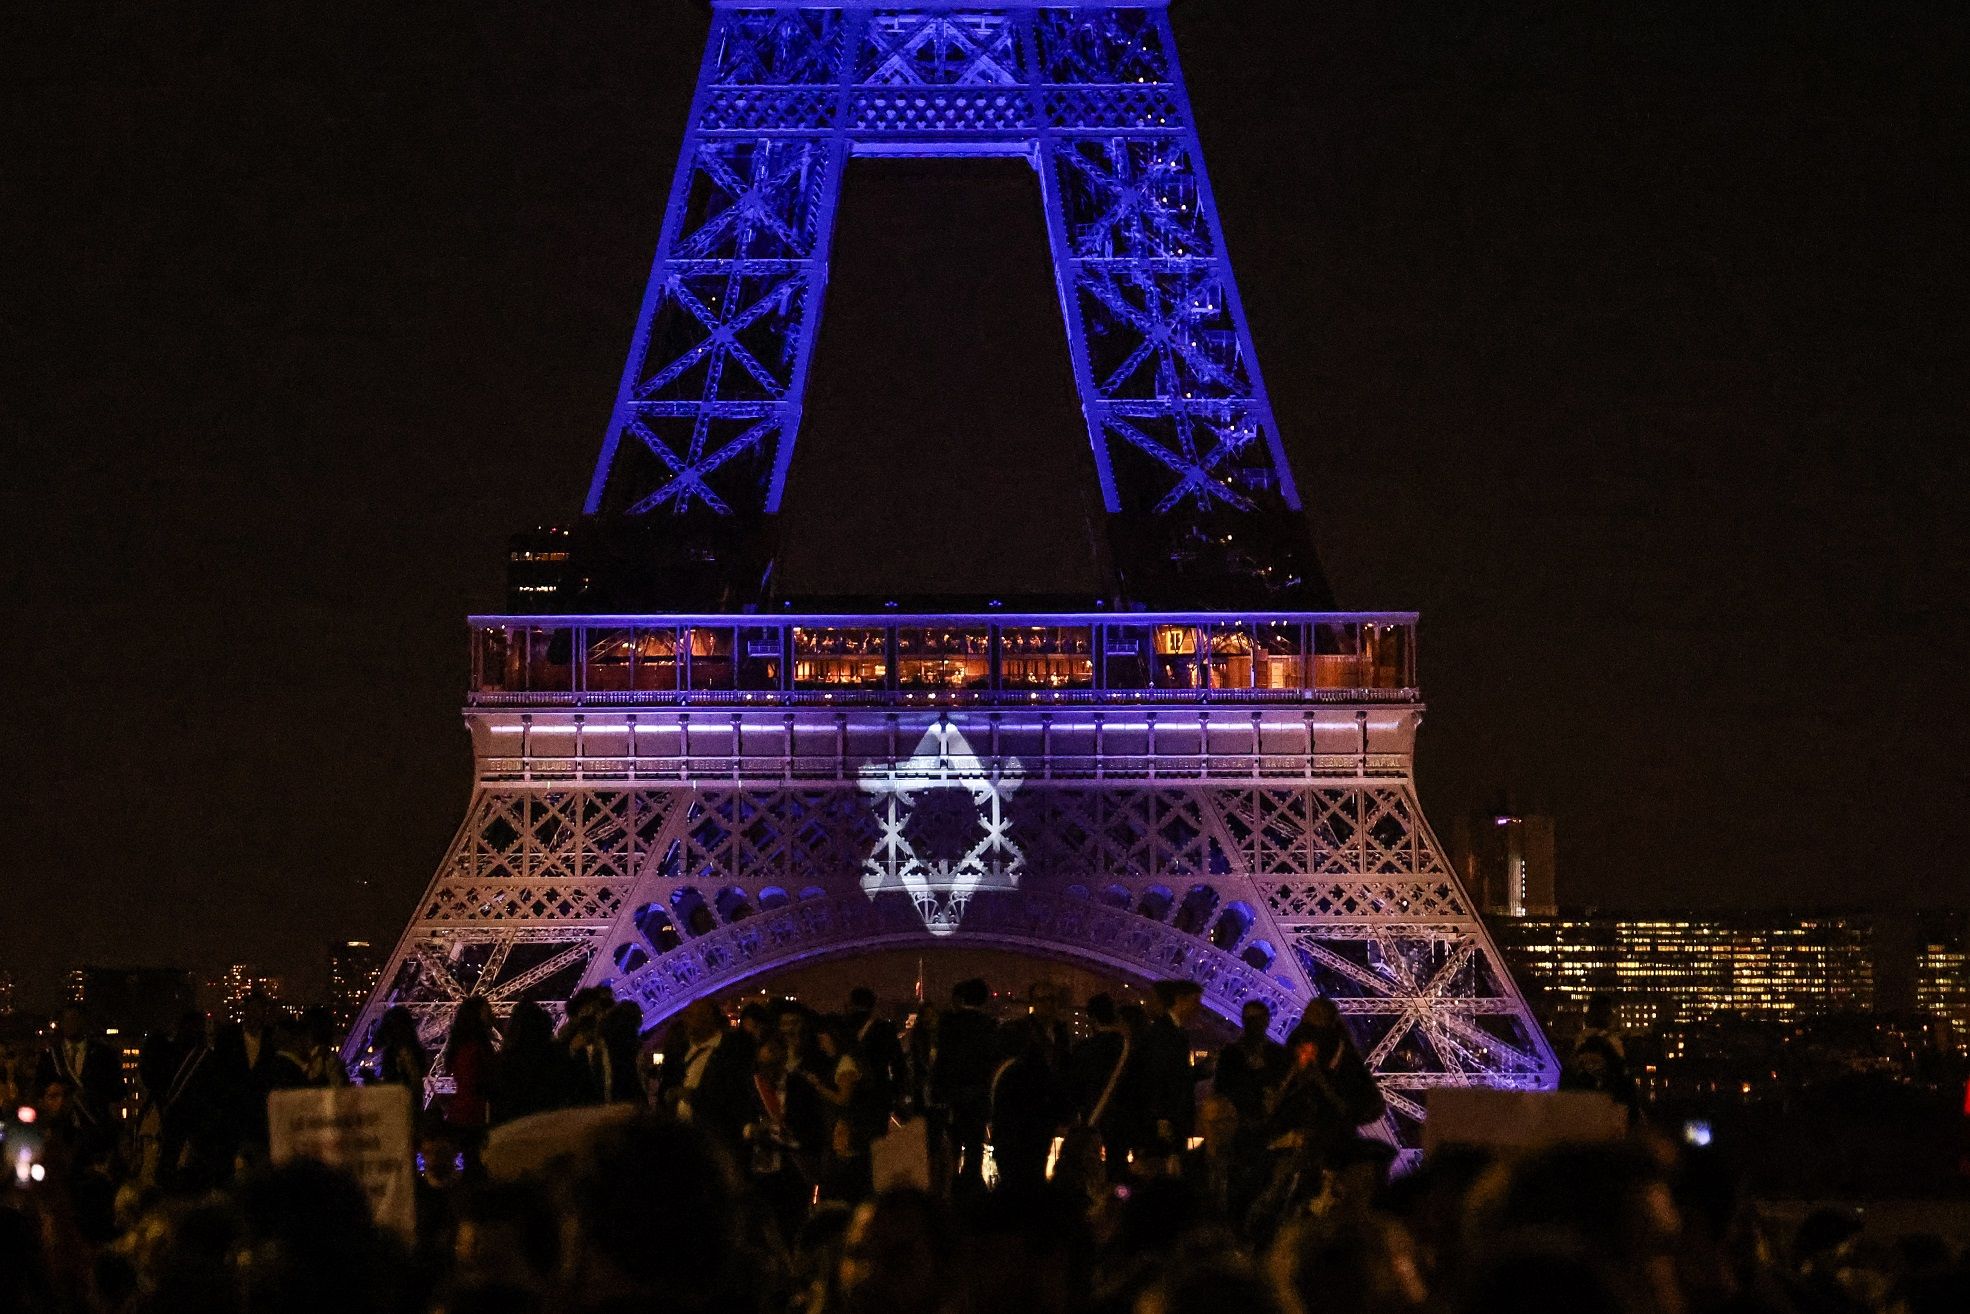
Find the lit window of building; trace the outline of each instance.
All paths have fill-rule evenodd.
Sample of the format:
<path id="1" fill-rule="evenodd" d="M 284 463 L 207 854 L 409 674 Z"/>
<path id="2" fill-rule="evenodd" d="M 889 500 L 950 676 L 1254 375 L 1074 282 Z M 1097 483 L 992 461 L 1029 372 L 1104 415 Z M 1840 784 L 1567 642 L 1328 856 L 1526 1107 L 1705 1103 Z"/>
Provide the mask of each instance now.
<path id="1" fill-rule="evenodd" d="M 1612 995 L 1624 1027 L 1639 1031 L 1702 1021 L 1722 1015 L 1784 1019 L 1873 1010 L 1875 1002 L 1872 926 L 1862 918 L 1741 913 L 1704 915 L 1569 915 L 1498 919 L 1494 928 L 1502 948 L 1528 979 L 1540 985 L 1553 1016 L 1579 1016 L 1592 994 Z"/>

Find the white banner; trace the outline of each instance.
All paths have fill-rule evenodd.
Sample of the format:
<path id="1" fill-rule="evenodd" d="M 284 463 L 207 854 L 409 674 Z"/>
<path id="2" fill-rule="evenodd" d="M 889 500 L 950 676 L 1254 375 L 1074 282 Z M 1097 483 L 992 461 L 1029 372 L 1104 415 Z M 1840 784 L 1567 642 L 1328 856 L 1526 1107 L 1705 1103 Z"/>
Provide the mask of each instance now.
<path id="1" fill-rule="evenodd" d="M 314 1159 L 348 1173 L 365 1189 L 375 1221 L 411 1240 L 415 1232 L 414 1171 L 410 1090 L 402 1085 L 381 1085 L 364 1087 L 300 1088 L 269 1093 L 270 1159 L 276 1165 L 296 1159 Z"/>
<path id="2" fill-rule="evenodd" d="M 893 1127 L 871 1143 L 873 1188 L 878 1192 L 895 1187 L 929 1190 L 931 1182 L 930 1147 L 926 1120 L 918 1116 Z"/>

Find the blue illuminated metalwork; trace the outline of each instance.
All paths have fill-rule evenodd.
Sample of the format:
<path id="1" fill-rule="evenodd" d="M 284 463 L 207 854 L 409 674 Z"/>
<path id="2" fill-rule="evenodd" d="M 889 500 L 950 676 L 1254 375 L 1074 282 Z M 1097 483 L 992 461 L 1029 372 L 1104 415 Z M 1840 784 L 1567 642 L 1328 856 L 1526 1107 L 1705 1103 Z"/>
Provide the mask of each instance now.
<path id="1" fill-rule="evenodd" d="M 586 509 L 590 515 L 779 509 L 796 437 L 827 276 L 833 223 L 846 162 L 853 156 L 1023 156 L 1037 168 L 1074 373 L 1108 513 L 1294 511 L 1301 507 L 1254 354 L 1206 173 L 1165 9 L 1160 2 L 875 5 L 849 0 L 771 6 L 718 2 L 654 264 Z"/>

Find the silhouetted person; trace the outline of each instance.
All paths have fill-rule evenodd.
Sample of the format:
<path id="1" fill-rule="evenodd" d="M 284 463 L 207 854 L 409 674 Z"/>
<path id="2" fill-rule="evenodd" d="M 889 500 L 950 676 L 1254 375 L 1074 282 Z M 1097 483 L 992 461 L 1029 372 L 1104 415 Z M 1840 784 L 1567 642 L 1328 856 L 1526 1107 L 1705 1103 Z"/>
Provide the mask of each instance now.
<path id="1" fill-rule="evenodd" d="M 70 1088 L 64 1116 L 78 1148 L 107 1148 L 116 1137 L 116 1107 L 125 1095 L 120 1053 L 92 1033 L 79 1006 L 68 1005 L 58 1015 L 55 1035 L 46 1043 L 37 1063 L 33 1088 L 38 1092 L 57 1082 Z"/>
<path id="2" fill-rule="evenodd" d="M 1330 1000 L 1315 999 L 1288 1039 L 1289 1068 L 1285 1079 L 1275 1093 L 1265 1133 L 1269 1147 L 1296 1155 L 1311 1167 L 1330 1163 L 1341 1145 L 1355 1137 L 1358 1126 L 1380 1117 L 1386 1108 L 1378 1087 L 1351 1043 Z"/>
<path id="3" fill-rule="evenodd" d="M 788 1064 L 786 1041 L 775 1035 L 759 1046 L 754 1063 L 751 1117 L 745 1130 L 750 1180 L 777 1220 L 783 1237 L 792 1237 L 806 1206 L 827 1149 L 825 1113 L 810 1080 L 795 1074 Z"/>
<path id="4" fill-rule="evenodd" d="M 946 1109 L 956 1162 L 954 1176 L 959 1183 L 983 1188 L 982 1155 L 991 1113 L 991 1084 L 998 1060 L 997 1025 L 984 1009 L 991 995 L 985 981 L 974 978 L 959 983 L 952 989 L 952 1007 L 939 1021 L 930 1076 L 931 1100 Z"/>
<path id="5" fill-rule="evenodd" d="M 253 1083 L 263 1091 L 268 1088 L 265 1081 L 264 1068 L 273 1062 L 278 1049 L 275 1030 L 280 1010 L 262 993 L 254 991 L 241 1002 L 239 1021 L 233 1025 L 239 1037 L 246 1069 Z"/>
<path id="6" fill-rule="evenodd" d="M 284 1016 L 273 1027 L 273 1051 L 271 1059 L 263 1061 L 260 1085 L 268 1092 L 319 1085 L 316 1068 L 312 1061 L 312 1043 L 308 1030 L 300 1018 Z"/>
<path id="7" fill-rule="evenodd" d="M 1154 1153 L 1168 1155 L 1180 1152 L 1191 1132 L 1194 1115 L 1196 1078 L 1192 1068 L 1191 1043 L 1188 1030 L 1201 1008 L 1202 987 L 1191 981 L 1169 980 L 1158 982 L 1155 988 L 1159 1009 L 1151 1018 L 1143 1039 L 1140 1060 L 1146 1113 L 1151 1125 Z"/>
<path id="8" fill-rule="evenodd" d="M 1001 1190 L 1036 1191 L 1044 1184 L 1046 1162 L 1057 1132 L 1072 1119 L 1074 1102 L 1069 1082 L 1070 1039 L 1059 1013 L 1059 992 L 1053 984 L 1039 981 L 1030 988 L 1027 1014 L 1007 1021 L 1000 1029 L 1001 1056 L 992 1081 L 991 1137 Z"/>
<path id="9" fill-rule="evenodd" d="M 800 1071 L 821 1101 L 828 1120 L 825 1149 L 819 1174 L 822 1199 L 854 1203 L 865 1197 L 871 1189 L 870 1143 L 887 1128 L 888 1110 L 873 1079 L 866 1074 L 853 1042 L 853 1035 L 844 1019 L 823 1019 L 815 1031 L 823 1063 L 817 1068 Z"/>
<path id="10" fill-rule="evenodd" d="M 1272 1247 L 1269 1266 L 1289 1314 L 1411 1314 L 1429 1307 L 1429 1293 L 1423 1279 L 1423 1263 L 1413 1238 L 1403 1226 L 1383 1214 L 1370 1213 L 1339 1221 L 1325 1217 L 1297 1220 L 1283 1229 Z"/>
<path id="11" fill-rule="evenodd" d="M 877 1099 L 888 1109 L 894 1107 L 905 1092 L 907 1080 L 907 1062 L 896 1027 L 879 1013 L 876 993 L 868 986 L 856 986 L 850 992 L 848 1009 L 843 1019 L 849 1034 L 852 1050 Z"/>
<path id="12" fill-rule="evenodd" d="M 1199 1102 L 1196 1125 L 1203 1144 L 1184 1152 L 1180 1176 L 1190 1185 L 1210 1215 L 1233 1228 L 1241 1227 L 1267 1181 L 1267 1163 L 1249 1149 L 1251 1138 L 1245 1135 L 1239 1111 L 1227 1097 L 1214 1094 Z"/>
<path id="13" fill-rule="evenodd" d="M 424 1099 L 424 1084 L 430 1067 L 430 1058 L 419 1036 L 416 1020 L 407 1008 L 396 1004 L 386 1011 L 378 1024 L 371 1044 L 372 1056 L 365 1070 L 365 1083 L 405 1085 L 412 1090 L 413 1107 L 421 1107 Z"/>
<path id="14" fill-rule="evenodd" d="M 492 1121 L 499 1123 L 562 1107 L 567 1103 L 567 1068 L 554 1043 L 552 1019 L 538 1002 L 526 1001 L 516 1005 L 507 1022 L 504 1039 L 494 1062 L 491 1107 Z"/>
<path id="15" fill-rule="evenodd" d="M 1122 1107 L 1125 1076 L 1134 1052 L 1131 1034 L 1122 1023 L 1112 997 L 1099 993 L 1088 999 L 1085 1010 L 1094 1032 L 1075 1045 L 1070 1054 L 1068 1082 L 1074 1099 L 1076 1122 L 1097 1132 L 1111 1162 L 1118 1170 L 1133 1143 L 1131 1122 L 1140 1122 Z"/>
<path id="16" fill-rule="evenodd" d="M 740 1291 L 744 1268 L 736 1185 L 728 1161 L 695 1129 L 659 1118 L 642 1118 L 601 1134 L 568 1168 L 556 1310 L 574 1314 L 599 1314 L 603 1311 L 664 1311 L 679 1314 L 706 1314 L 743 1309 L 747 1304 Z M 650 1202 L 664 1201 L 663 1244 L 652 1244 Z"/>
<path id="17" fill-rule="evenodd" d="M 1040 981 L 1029 986 L 1027 1012 L 1008 1021 L 1002 1029 L 1005 1039 L 1001 1042 L 1007 1051 L 1030 1048 L 1039 1053 L 1054 1073 L 1065 1074 L 1073 1045 L 1071 1032 L 1061 1012 L 1060 988 L 1052 982 Z"/>
<path id="18" fill-rule="evenodd" d="M 295 1314 L 338 1314 L 353 1310 L 376 1311 L 404 1309 L 411 1289 L 409 1266 L 400 1246 L 372 1223 L 368 1201 L 361 1187 L 350 1176 L 312 1160 L 300 1159 L 262 1172 L 245 1179 L 239 1194 L 244 1231 L 239 1252 L 252 1258 L 236 1267 L 239 1308 L 245 1311 L 278 1310 Z"/>
<path id="19" fill-rule="evenodd" d="M 954 1262 L 957 1237 L 944 1202 L 924 1192 L 898 1189 L 885 1192 L 856 1208 L 845 1235 L 833 1286 L 839 1297 L 842 1314 L 939 1314 L 949 1308 L 951 1267 Z"/>
<path id="20" fill-rule="evenodd" d="M 1608 1095 L 1633 1115 L 1638 1107 L 1636 1086 L 1628 1065 L 1625 1046 L 1613 997 L 1605 992 L 1591 995 L 1587 1003 L 1584 1029 L 1562 1069 L 1561 1089 L 1595 1091 Z"/>
<path id="21" fill-rule="evenodd" d="M 207 1041 L 205 1016 L 195 1011 L 186 1011 L 172 1032 L 148 1039 L 139 1060 L 140 1073 L 158 1118 L 158 1182 L 167 1188 L 200 1188 L 215 1184 L 231 1171 L 231 1154 L 252 1132 L 240 1087 L 241 1074 L 222 1069 Z"/>
<path id="22" fill-rule="evenodd" d="M 1288 1063 L 1286 1048 L 1269 1037 L 1271 1011 L 1263 1001 L 1249 1000 L 1241 1009 L 1241 1033 L 1238 1039 L 1223 1047 L 1217 1057 L 1213 1082 L 1214 1093 L 1230 1101 L 1248 1132 L 1255 1130 L 1266 1118 L 1266 1095 L 1284 1080 Z"/>
<path id="23" fill-rule="evenodd" d="M 1235 1251 L 1197 1257 L 1193 1262 L 1171 1264 L 1135 1301 L 1132 1314 L 1216 1314 L 1235 1310 L 1242 1314 L 1280 1314 L 1282 1309 L 1270 1283 L 1247 1261 Z"/>
<path id="24" fill-rule="evenodd" d="M 605 1103 L 648 1103 L 640 1068 L 641 1050 L 641 1010 L 634 1002 L 623 1000 L 614 1003 L 603 1016 L 600 1026 L 600 1055 L 605 1066 L 598 1082 Z"/>
<path id="25" fill-rule="evenodd" d="M 745 1164 L 745 1129 L 753 1119 L 755 1096 L 752 1082 L 758 1045 L 746 1031 L 727 1027 L 723 1013 L 709 1000 L 700 999 L 687 1007 L 680 1020 L 689 1041 L 675 1076 L 669 1078 L 670 1103 L 679 1118 L 702 1129 L 741 1165 Z"/>
<path id="26" fill-rule="evenodd" d="M 336 1046 L 336 1030 L 332 1013 L 325 1006 L 315 1005 L 301 1010 L 296 1019 L 296 1026 L 303 1045 L 303 1054 L 307 1083 L 312 1086 L 343 1086 L 349 1084 L 349 1078 Z"/>
<path id="27" fill-rule="evenodd" d="M 1681 1222 L 1663 1162 L 1642 1146 L 1629 1144 L 1561 1144 L 1512 1159 L 1481 1192 L 1474 1193 L 1465 1224 L 1471 1261 L 1510 1250 L 1516 1238 L 1537 1237 L 1541 1246 L 1564 1246 L 1580 1257 L 1590 1257 L 1601 1280 L 1625 1298 L 1617 1305 L 1599 1297 L 1565 1305 L 1552 1302 L 1564 1292 L 1558 1281 L 1544 1304 L 1551 1308 L 1584 1310 L 1625 1308 L 1675 1312 L 1685 1308 L 1675 1254 Z M 1522 1300 L 1515 1305 L 1499 1300 L 1489 1309 L 1525 1308 Z"/>
<path id="28" fill-rule="evenodd" d="M 444 1119 L 468 1145 L 474 1145 L 490 1123 L 490 1101 L 495 1059 L 493 1020 L 490 1003 L 482 996 L 467 996 L 456 1007 L 444 1053 L 445 1064 L 455 1087 L 444 1103 Z"/>
<path id="29" fill-rule="evenodd" d="M 598 1104 L 606 1101 L 609 1086 L 602 1028 L 603 1020 L 615 999 L 607 986 L 593 986 L 578 991 L 568 999 L 566 1019 L 556 1039 L 557 1046 L 562 1050 L 572 1077 L 573 1102 L 580 1104 Z"/>

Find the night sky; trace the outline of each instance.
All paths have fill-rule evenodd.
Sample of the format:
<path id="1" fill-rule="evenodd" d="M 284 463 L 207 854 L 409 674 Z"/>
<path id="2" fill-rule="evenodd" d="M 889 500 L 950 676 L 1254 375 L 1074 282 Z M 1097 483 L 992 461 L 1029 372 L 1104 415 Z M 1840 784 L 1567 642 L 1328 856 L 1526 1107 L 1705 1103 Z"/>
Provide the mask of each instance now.
<path id="1" fill-rule="evenodd" d="M 1421 793 L 1438 826 L 1504 796 L 1556 816 L 1567 903 L 1911 906 L 1964 899 L 1965 403 L 1965 8 L 1796 0 L 1709 5 L 1351 0 L 1186 0 L 1175 13 L 1208 160 L 1258 347 L 1327 569 L 1343 605 L 1423 612 Z M 707 18 L 686 0 L 278 5 L 120 0 L 11 15 L 0 177 L 0 350 L 6 377 L 9 839 L 0 878 L 0 961 L 40 1003 L 71 964 L 251 960 L 311 985 L 331 936 L 395 937 L 463 813 L 470 757 L 458 720 L 467 611 L 499 609 L 505 536 L 576 512 L 599 443 L 655 242 Z M 808 426 L 789 487 L 789 570 L 814 587 L 1084 587 L 1091 466 L 1071 395 L 1032 178 L 1018 165 L 852 166 Z"/>

